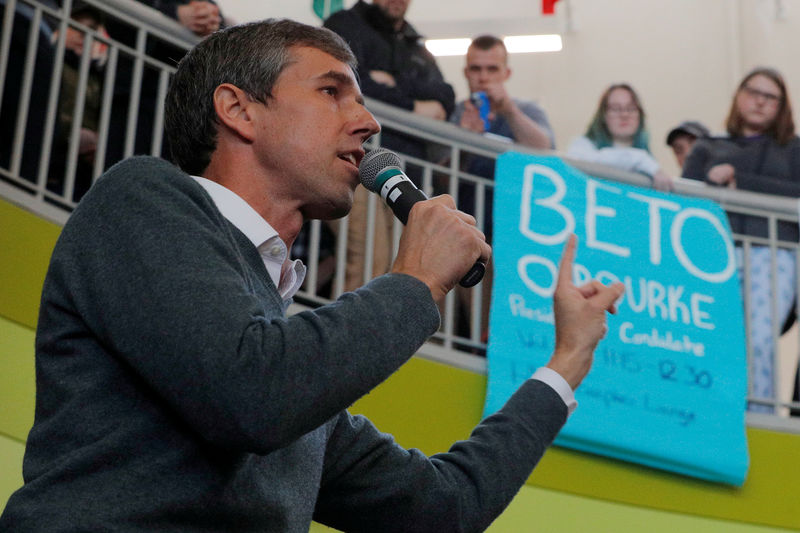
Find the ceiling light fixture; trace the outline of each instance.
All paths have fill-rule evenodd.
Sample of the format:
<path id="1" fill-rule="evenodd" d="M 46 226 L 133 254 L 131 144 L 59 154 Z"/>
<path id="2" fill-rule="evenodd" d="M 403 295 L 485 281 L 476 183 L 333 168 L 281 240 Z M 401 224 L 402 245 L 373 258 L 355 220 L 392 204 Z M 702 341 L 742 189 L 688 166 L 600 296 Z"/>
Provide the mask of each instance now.
<path id="1" fill-rule="evenodd" d="M 465 55 L 472 39 L 466 38 L 455 38 L 453 39 L 431 39 L 425 41 L 425 46 L 433 55 L 438 57 L 443 56 L 454 56 Z"/>
<path id="2" fill-rule="evenodd" d="M 561 36 L 557 34 L 545 34 L 541 35 L 532 35 L 508 36 L 503 39 L 509 53 L 555 52 L 561 51 L 563 47 Z"/>
<path id="3" fill-rule="evenodd" d="M 503 38 L 504 42 L 509 53 L 525 53 L 562 51 L 563 46 L 561 36 L 556 34 L 543 34 L 541 35 L 529 35 L 507 36 Z M 470 38 L 455 38 L 453 39 L 432 39 L 424 41 L 426 48 L 436 57 L 465 55 L 471 42 Z"/>

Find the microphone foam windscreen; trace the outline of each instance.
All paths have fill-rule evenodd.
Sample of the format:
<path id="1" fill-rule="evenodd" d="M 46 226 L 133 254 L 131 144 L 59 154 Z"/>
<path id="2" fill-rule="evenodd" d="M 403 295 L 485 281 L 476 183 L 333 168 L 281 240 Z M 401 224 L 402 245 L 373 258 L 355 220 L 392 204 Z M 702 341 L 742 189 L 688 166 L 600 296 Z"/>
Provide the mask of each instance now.
<path id="1" fill-rule="evenodd" d="M 379 173 L 386 168 L 392 166 L 401 167 L 401 160 L 397 154 L 384 148 L 379 148 L 369 152 L 362 160 L 359 166 L 359 175 L 362 185 L 367 189 L 373 192 L 377 192 L 376 179 Z"/>

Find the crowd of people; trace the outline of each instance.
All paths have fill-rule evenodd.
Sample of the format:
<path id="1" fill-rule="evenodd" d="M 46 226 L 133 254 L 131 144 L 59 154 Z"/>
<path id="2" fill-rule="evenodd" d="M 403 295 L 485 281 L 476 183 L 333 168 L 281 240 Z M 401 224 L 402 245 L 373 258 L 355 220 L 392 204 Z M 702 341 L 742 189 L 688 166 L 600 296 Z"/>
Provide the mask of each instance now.
<path id="1" fill-rule="evenodd" d="M 454 90 L 442 74 L 420 35 L 405 17 L 410 0 L 359 0 L 353 7 L 333 13 L 322 25 L 340 35 L 349 45 L 357 61 L 357 72 L 363 94 L 434 120 L 448 121 L 466 130 L 542 150 L 556 150 L 555 136 L 545 110 L 537 103 L 510 95 L 506 85 L 512 74 L 503 40 L 489 33 L 474 38 L 467 52 L 463 71 L 471 97 L 456 102 Z M 723 133 L 717 136 L 697 120 L 682 122 L 669 132 L 665 141 L 673 150 L 683 177 L 705 182 L 709 186 L 734 188 L 800 198 L 800 141 L 795 134 L 790 97 L 779 71 L 759 67 L 748 74 L 736 90 Z M 61 194 L 71 137 L 79 135 L 73 195 L 76 201 L 86 192 L 98 167 L 105 168 L 122 159 L 126 152 L 156 154 L 170 158 L 166 137 L 160 149 L 151 145 L 159 93 L 157 71 L 143 69 L 135 131 L 131 139 L 128 116 L 131 98 L 133 59 L 121 57 L 116 73 L 104 163 L 97 165 L 95 159 L 105 56 L 102 44 L 95 41 L 88 72 L 80 127 L 74 129 L 72 122 L 84 44 L 82 27 L 106 34 L 125 45 L 135 46 L 135 30 L 119 21 L 108 19 L 93 6 L 73 1 L 71 18 L 81 26 L 66 26 L 64 66 L 47 188 Z M 567 157 L 596 162 L 649 176 L 655 189 L 672 191 L 673 179 L 651 153 L 645 109 L 636 91 L 629 83 L 613 83 L 603 93 L 583 135 L 576 137 L 565 150 Z M 739 265 L 749 264 L 753 396 L 774 398 L 773 338 L 771 325 L 775 320 L 784 325 L 791 321 L 795 304 L 796 268 L 793 251 L 777 249 L 777 294 L 771 294 L 772 256 L 769 247 L 751 246 L 747 258 L 738 250 Z M 379 202 L 372 219 L 368 219 L 368 192 L 359 187 L 349 218 L 344 290 L 353 290 L 372 278 L 389 271 L 393 258 L 393 215 Z M 213 0 L 139 0 L 174 19 L 202 38 L 225 26 L 224 18 Z M 386 128 L 381 133 L 382 145 L 414 158 L 429 160 L 439 156 L 426 143 L 405 133 Z M 765 238 L 767 229 L 764 218 L 730 215 L 734 233 Z M 467 155 L 462 160 L 462 171 L 491 180 L 494 170 L 493 159 Z M 173 63 L 184 53 L 161 41 L 150 40 L 147 54 L 166 63 Z M 332 263 L 339 224 L 323 225 L 320 260 Z M 459 208 L 475 214 L 475 189 L 467 184 L 458 185 Z M 491 190 L 486 191 L 483 229 L 490 242 L 493 231 Z M 781 223 L 778 229 L 778 239 L 798 242 L 797 225 Z M 300 233 L 294 253 L 302 256 L 301 248 L 308 244 L 306 231 Z M 413 181 L 421 180 L 421 170 L 410 163 L 406 171 Z M 490 290 L 493 272 L 490 266 L 483 286 Z M 364 273 L 366 254 L 371 255 L 372 272 Z M 332 267 L 321 276 L 320 286 L 332 278 Z M 52 24 L 51 42 L 57 42 L 59 25 Z M 483 325 L 487 323 L 489 298 L 485 298 Z M 367 232 L 372 232 L 372 249 L 366 250 Z M 773 317 L 773 300 L 778 300 L 777 316 Z M 468 307 L 469 295 L 465 293 L 462 304 Z M 51 5 L 58 7 L 58 0 L 47 0 Z"/>
<path id="2" fill-rule="evenodd" d="M 440 326 L 438 304 L 477 261 L 487 262 L 492 251 L 472 217 L 458 210 L 451 196 L 442 195 L 413 205 L 391 271 L 330 304 L 288 316 L 286 312 L 305 275 L 305 266 L 287 255 L 305 219 L 337 219 L 350 211 L 366 141 L 381 129 L 366 105 L 354 71 L 356 59 L 345 41 L 332 32 L 288 20 L 267 20 L 225 28 L 199 43 L 180 62 L 165 100 L 165 124 L 174 164 L 153 156 L 130 157 L 111 168 L 91 187 L 60 232 L 43 287 L 36 339 L 36 416 L 25 446 L 23 485 L 11 496 L 0 517 L 2 531 L 309 531 L 312 519 L 343 531 L 484 531 L 509 504 L 577 405 L 573 394 L 590 370 L 595 349 L 624 289 L 622 283 L 575 285 L 571 275 L 577 244 L 573 235 L 564 247 L 554 298 L 556 341 L 550 362 L 530 375 L 499 411 L 480 422 L 470 436 L 433 456 L 402 447 L 363 416 L 349 414 L 348 408 L 401 367 Z"/>
<path id="3" fill-rule="evenodd" d="M 165 98 L 165 126 L 172 164 L 159 157 L 131 157 L 114 166 L 89 190 L 61 231 L 43 287 L 36 341 L 36 417 L 25 447 L 24 485 L 12 495 L 0 518 L 0 529 L 12 531 L 117 530 L 308 531 L 312 519 L 346 531 L 483 531 L 505 509 L 577 405 L 574 394 L 591 368 L 595 348 L 607 330 L 606 319 L 625 289 L 621 282 L 607 286 L 595 280 L 576 287 L 572 274 L 577 244 L 574 235 L 565 244 L 553 298 L 555 345 L 550 362 L 533 372 L 498 412 L 483 419 L 467 439 L 432 457 L 401 447 L 364 417 L 350 415 L 348 407 L 398 370 L 438 328 L 440 303 L 476 261 L 488 262 L 492 250 L 475 220 L 445 194 L 417 204 L 411 211 L 390 272 L 326 305 L 287 317 L 287 309 L 305 278 L 305 266 L 288 255 L 306 220 L 343 218 L 353 207 L 364 143 L 381 129 L 362 98 L 373 87 L 412 112 L 543 149 L 554 148 L 553 133 L 540 107 L 508 95 L 504 83 L 511 76 L 502 42 L 491 36 L 475 39 L 464 69 L 472 91 L 483 96 L 458 105 L 416 31 L 404 20 L 408 0 L 376 0 L 333 15 L 326 27 L 362 28 L 348 36 L 287 20 L 268 20 L 221 29 L 218 10 L 202 0 L 167 9 L 193 31 L 210 34 L 181 60 Z M 721 186 L 800 196 L 795 188 L 798 150 L 786 87 L 777 71 L 757 68 L 737 88 L 724 137 L 703 136 L 697 125 L 682 124 L 667 138 L 696 137 L 683 167 L 685 176 Z M 575 156 L 599 158 L 651 176 L 655 187 L 670 189 L 668 178 L 649 158 L 643 108 L 631 86 L 619 83 L 606 90 L 585 135 L 575 143 Z M 384 145 L 427 158 L 427 147 L 399 132 L 384 137 Z M 761 224 L 730 218 L 738 232 L 761 235 Z M 181 6 L 203 4 L 187 24 Z M 487 161 L 464 161 L 490 177 Z M 797 228 L 788 227 L 780 237 L 797 241 Z"/>
<path id="4" fill-rule="evenodd" d="M 501 137 L 532 148 L 546 150 L 555 149 L 555 137 L 545 111 L 536 103 L 512 97 L 505 86 L 512 74 L 505 45 L 496 35 L 482 35 L 473 39 L 467 51 L 464 73 L 471 94 L 488 101 L 488 113 L 481 114 L 479 99 L 468 98 L 457 103 L 418 33 L 405 17 L 409 1 L 374 0 L 370 5 L 361 0 L 352 8 L 332 15 L 324 24 L 344 37 L 357 56 L 364 94 L 431 118 L 449 121 L 475 133 Z M 710 186 L 722 186 L 800 198 L 800 140 L 795 134 L 790 98 L 781 75 L 773 69 L 759 67 L 745 76 L 735 93 L 723 135 L 712 135 L 707 127 L 696 121 L 682 122 L 668 133 L 666 140 L 682 168 L 682 177 L 704 181 Z M 655 189 L 672 191 L 673 179 L 651 153 L 645 110 L 635 89 L 628 83 L 613 83 L 603 93 L 584 134 L 573 140 L 565 152 L 568 157 L 600 163 L 649 176 Z M 773 340 L 771 323 L 775 320 L 785 326 L 793 308 L 796 283 L 794 251 L 777 249 L 777 294 L 772 294 L 770 280 L 771 264 L 769 247 L 753 245 L 747 258 L 738 252 L 741 269 L 747 259 L 751 273 L 749 312 L 752 386 L 751 395 L 767 399 L 774 398 Z M 348 290 L 363 283 L 363 236 L 367 224 L 362 216 L 351 223 L 348 241 Z M 376 218 L 374 276 L 387 271 L 390 264 L 391 214 L 381 206 L 381 215 Z M 766 237 L 766 221 L 762 218 L 730 215 L 732 230 L 743 235 Z M 493 175 L 493 160 L 481 157 L 465 157 L 464 167 L 467 172 L 490 179 Z M 383 139 L 383 145 L 416 157 L 427 156 L 419 141 L 411 148 L 407 140 L 398 141 L 390 131 Z M 469 188 L 462 185 L 458 190 L 459 206 L 469 213 L 474 207 Z M 797 225 L 780 224 L 778 239 L 798 242 Z M 484 232 L 491 241 L 491 195 L 486 201 Z M 778 317 L 772 317 L 772 301 L 778 301 Z M 771 407 L 754 404 L 752 410 L 771 411 Z M 492 283 L 490 268 L 485 285 Z"/>
<path id="5" fill-rule="evenodd" d="M 135 56 L 128 52 L 119 52 L 113 66 L 109 64 L 109 49 L 105 39 L 110 39 L 130 50 L 137 49 L 138 30 L 126 21 L 110 16 L 92 3 L 75 0 L 70 3 L 69 22 L 63 26 L 60 19 L 46 12 L 36 28 L 33 8 L 24 3 L 17 3 L 13 15 L 9 68 L 0 119 L 0 164 L 6 165 L 10 162 L 17 117 L 16 112 L 24 75 L 27 43 L 38 33 L 26 128 L 26 135 L 20 173 L 25 180 L 36 182 L 40 173 L 40 155 L 43 147 L 49 145 L 49 160 L 46 166 L 46 188 L 70 202 L 78 202 L 86 192 L 97 174 L 130 154 L 154 154 L 169 157 L 169 146 L 157 129 L 160 92 L 159 69 L 145 61 L 137 68 Z M 176 21 L 195 35 L 203 37 L 225 26 L 224 18 L 214 0 L 137 0 Z M 58 44 L 63 38 L 64 48 L 56 118 L 53 125 L 51 141 L 42 138 L 48 106 L 50 79 L 57 63 Z M 183 49 L 150 35 L 144 45 L 147 58 L 173 67 L 184 53 Z M 113 82 L 106 134 L 103 139 L 98 139 L 105 82 L 110 74 Z M 65 4 L 62 0 L 40 0 L 47 9 L 58 10 Z M 100 144 L 104 155 L 102 161 L 95 161 Z M 79 126 L 73 126 L 76 111 L 80 113 Z M 93 37 L 91 46 L 86 46 L 89 31 Z M 81 73 L 84 57 L 87 65 L 85 74 Z M 64 187 L 71 183 L 71 192 Z"/>

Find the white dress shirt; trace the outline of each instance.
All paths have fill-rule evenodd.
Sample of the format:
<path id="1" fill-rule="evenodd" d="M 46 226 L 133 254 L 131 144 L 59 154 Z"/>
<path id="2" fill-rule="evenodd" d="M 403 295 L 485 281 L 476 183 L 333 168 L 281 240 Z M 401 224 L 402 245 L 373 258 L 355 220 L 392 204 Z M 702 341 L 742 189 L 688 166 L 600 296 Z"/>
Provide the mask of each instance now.
<path id="1" fill-rule="evenodd" d="M 213 181 L 197 176 L 191 177 L 206 190 L 223 216 L 245 235 L 253 244 L 260 254 L 269 275 L 281 296 L 285 301 L 293 297 L 303 283 L 306 273 L 306 266 L 298 259 L 288 260 L 288 248 L 275 229 L 254 210 L 245 200 L 229 189 Z"/>
<path id="2" fill-rule="evenodd" d="M 553 388 L 565 403 L 568 409 L 568 417 L 576 409 L 578 405 L 571 387 L 559 373 L 547 367 L 541 367 L 534 372 L 531 379 L 536 379 L 543 382 Z"/>

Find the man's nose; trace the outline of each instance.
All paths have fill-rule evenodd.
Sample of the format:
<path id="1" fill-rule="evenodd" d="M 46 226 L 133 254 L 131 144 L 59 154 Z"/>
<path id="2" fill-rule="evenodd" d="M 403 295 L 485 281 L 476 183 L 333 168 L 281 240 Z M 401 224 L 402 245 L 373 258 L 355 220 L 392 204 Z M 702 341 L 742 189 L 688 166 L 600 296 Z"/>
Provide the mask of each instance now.
<path id="1" fill-rule="evenodd" d="M 352 123 L 350 134 L 360 136 L 362 143 L 372 136 L 378 133 L 382 128 L 370 111 L 363 104 L 358 104 L 357 107 L 355 116 L 351 122 Z"/>

